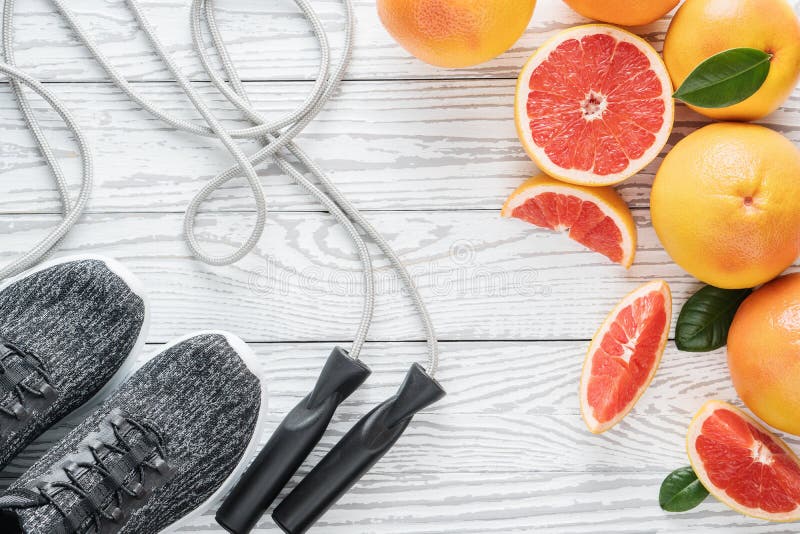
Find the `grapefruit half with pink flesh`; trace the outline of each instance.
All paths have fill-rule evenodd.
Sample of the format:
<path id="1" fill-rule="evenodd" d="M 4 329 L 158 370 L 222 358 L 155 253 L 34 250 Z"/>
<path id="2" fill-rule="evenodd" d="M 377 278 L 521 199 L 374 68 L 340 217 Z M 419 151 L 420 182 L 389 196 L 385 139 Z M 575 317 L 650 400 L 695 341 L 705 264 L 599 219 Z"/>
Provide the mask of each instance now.
<path id="1" fill-rule="evenodd" d="M 725 402 L 712 400 L 705 404 L 691 422 L 687 437 L 687 450 L 691 464 L 700 481 L 717 499 L 742 514 L 765 520 L 786 522 L 800 520 L 800 458 L 780 439 L 751 417 L 739 409 Z"/>
<path id="2" fill-rule="evenodd" d="M 627 31 L 608 25 L 590 24 L 563 30 L 537 50 L 522 69 L 517 83 L 515 113 L 518 135 L 528 154 L 542 171 L 560 180 L 583 185 L 609 185 L 621 182 L 639 172 L 656 158 L 666 143 L 673 126 L 674 110 L 671 81 L 665 66 L 659 55 L 646 41 Z"/>
<path id="3" fill-rule="evenodd" d="M 626 203 L 612 187 L 588 187 L 565 183 L 540 174 L 528 180 L 510 195 L 502 209 L 501 216 L 516 218 L 540 227 L 567 233 L 569 237 L 594 251 L 601 253 L 612 261 L 629 268 L 634 260 L 637 243 L 637 230 L 631 213 Z"/>
<path id="4" fill-rule="evenodd" d="M 666 345 L 671 322 L 672 300 L 668 284 L 661 279 L 643 285 L 629 294 L 615 307 L 592 339 L 583 368 L 580 387 L 581 410 L 584 421 L 591 432 L 602 433 L 617 424 L 631 411 L 654 377 Z"/>

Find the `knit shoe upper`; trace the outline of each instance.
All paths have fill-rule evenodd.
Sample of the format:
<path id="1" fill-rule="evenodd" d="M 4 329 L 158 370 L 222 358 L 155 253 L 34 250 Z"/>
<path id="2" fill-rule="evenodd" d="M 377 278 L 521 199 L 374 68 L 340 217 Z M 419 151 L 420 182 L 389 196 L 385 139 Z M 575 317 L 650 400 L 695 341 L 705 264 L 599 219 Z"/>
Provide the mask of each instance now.
<path id="1" fill-rule="evenodd" d="M 134 349 L 142 332 L 146 314 L 144 299 L 132 290 L 128 282 L 118 273 L 123 270 L 128 281 L 131 275 L 112 260 L 84 259 L 59 262 L 15 279 L 0 289 L 0 468 L 4 467 L 20 451 L 43 432 L 66 415 L 92 398 L 116 373 Z"/>
<path id="2" fill-rule="evenodd" d="M 118 391 L 53 448 L 0 497 L 0 533 L 49 534 L 97 533 L 154 534 L 184 518 L 187 514 L 209 505 L 224 483 L 233 481 L 252 454 L 257 438 L 255 431 L 262 405 L 261 382 L 241 356 L 245 344 L 230 334 L 208 333 L 191 337 L 168 348 L 147 363 L 120 387 Z"/>

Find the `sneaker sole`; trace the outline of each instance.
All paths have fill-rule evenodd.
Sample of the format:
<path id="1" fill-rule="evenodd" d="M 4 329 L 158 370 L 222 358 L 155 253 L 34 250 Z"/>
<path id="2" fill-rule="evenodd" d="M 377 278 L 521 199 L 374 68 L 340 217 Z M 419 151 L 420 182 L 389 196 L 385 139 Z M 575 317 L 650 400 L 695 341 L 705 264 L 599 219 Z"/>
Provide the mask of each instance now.
<path id="1" fill-rule="evenodd" d="M 118 388 L 121 384 L 132 372 L 135 367 L 136 361 L 135 356 L 142 352 L 150 326 L 150 311 L 149 298 L 140 279 L 117 260 L 105 256 L 92 254 L 78 255 L 66 256 L 40 263 L 37 266 L 4 281 L 0 286 L 0 292 L 14 283 L 34 274 L 55 266 L 71 262 L 92 260 L 102 262 L 113 272 L 124 281 L 131 291 L 143 301 L 144 311 L 144 319 L 137 339 L 133 347 L 124 360 L 120 367 L 104 386 L 92 397 L 59 420 L 53 426 L 75 419 L 83 419 L 93 409 Z"/>
<path id="2" fill-rule="evenodd" d="M 261 386 L 261 401 L 256 424 L 253 433 L 242 457 L 234 469 L 215 492 L 197 507 L 160 531 L 161 534 L 172 533 L 179 529 L 187 526 L 194 520 L 203 515 L 216 505 L 217 501 L 229 492 L 242 475 L 258 452 L 259 439 L 263 435 L 266 425 L 268 406 L 268 389 L 259 366 L 258 358 L 251 348 L 239 337 L 229 332 L 218 330 L 210 330 L 189 334 L 174 340 L 157 350 L 151 357 L 195 336 L 212 334 L 223 336 L 249 369 L 257 378 Z"/>

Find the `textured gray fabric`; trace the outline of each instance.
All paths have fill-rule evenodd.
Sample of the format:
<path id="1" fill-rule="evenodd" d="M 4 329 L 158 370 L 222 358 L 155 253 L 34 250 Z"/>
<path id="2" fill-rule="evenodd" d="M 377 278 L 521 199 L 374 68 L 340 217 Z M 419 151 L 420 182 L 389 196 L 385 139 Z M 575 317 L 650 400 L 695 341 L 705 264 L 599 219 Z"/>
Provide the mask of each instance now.
<path id="1" fill-rule="evenodd" d="M 128 285 L 101 260 L 83 260 L 62 263 L 24 277 L 0 292 L 0 336 L 42 359 L 59 394 L 55 402 L 43 409 L 34 411 L 28 423 L 0 440 L 0 467 L 4 466 L 22 449 L 49 427 L 87 401 L 105 385 L 133 350 L 143 325 L 145 314 L 144 302 Z M 0 404 L 7 406 L 17 401 L 14 393 L 8 393 L 0 399 Z M 0 426 L 12 423 L 6 415 L 0 414 Z M 30 376 L 24 379 L 32 384 L 40 376 Z"/>
<path id="2" fill-rule="evenodd" d="M 115 409 L 120 409 L 132 417 L 152 423 L 163 437 L 167 460 L 174 470 L 171 478 L 146 498 L 144 505 L 129 498 L 138 507 L 118 531 L 109 531 L 127 534 L 155 534 L 195 509 L 209 498 L 231 474 L 241 459 L 254 433 L 262 400 L 260 382 L 221 334 L 202 334 L 180 343 L 156 356 L 124 383 L 117 392 L 27 471 L 6 493 L 13 494 L 21 489 L 36 490 L 37 480 L 49 471 L 58 469 L 63 458 L 78 449 L 87 435 L 101 428 L 103 419 Z M 26 534 L 48 534 L 55 531 L 63 516 L 50 504 L 16 511 Z M 101 479 L 91 471 L 80 476 L 81 483 L 89 490 Z M 59 497 L 59 503 L 69 508 L 78 498 L 71 492 Z M 86 532 L 95 532 L 88 522 Z"/>

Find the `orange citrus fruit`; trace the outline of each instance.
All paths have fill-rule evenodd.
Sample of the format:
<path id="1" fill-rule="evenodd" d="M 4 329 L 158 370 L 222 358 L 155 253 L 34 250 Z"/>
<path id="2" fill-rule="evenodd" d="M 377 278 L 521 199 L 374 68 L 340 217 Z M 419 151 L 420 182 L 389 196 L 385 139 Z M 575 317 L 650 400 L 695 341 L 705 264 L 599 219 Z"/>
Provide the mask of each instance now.
<path id="1" fill-rule="evenodd" d="M 542 171 L 560 180 L 583 185 L 613 185 L 637 173 L 653 160 L 664 146 L 672 129 L 674 113 L 671 85 L 665 66 L 656 51 L 642 39 L 624 30 L 612 26 L 592 24 L 575 27 L 562 31 L 537 50 L 522 70 L 517 83 L 515 113 L 518 135 L 528 154 Z"/>
<path id="2" fill-rule="evenodd" d="M 678 4 L 680 0 L 564 0 L 572 9 L 585 17 L 601 21 L 624 26 L 637 26 L 651 23 L 661 18 L 668 13 Z"/>
<path id="3" fill-rule="evenodd" d="M 489 60 L 508 50 L 524 32 L 532 16 L 536 1 L 530 0 L 377 0 L 378 14 L 386 29 L 399 44 L 414 56 L 435 66 L 457 68 L 472 66 Z"/>
<path id="4" fill-rule="evenodd" d="M 727 349 L 729 368 L 734 385 L 739 395 L 748 407 L 760 418 L 773 427 L 792 434 L 800 435 L 800 273 L 778 278 L 757 290 L 746 299 L 737 312 L 729 332 Z"/>
<path id="5" fill-rule="evenodd" d="M 667 155 L 657 173 L 651 192 L 652 223 L 663 246 L 677 264 L 702 281 L 721 288 L 749 288 L 765 283 L 778 275 L 793 263 L 800 253 L 800 151 L 785 137 L 765 127 L 741 123 L 717 123 L 705 126 L 682 139 Z"/>
<path id="6" fill-rule="evenodd" d="M 631 411 L 654 377 L 666 345 L 671 322 L 672 300 L 668 284 L 662 280 L 655 280 L 640 287 L 625 297 L 608 316 L 593 338 L 584 363 L 580 386 L 581 413 L 589 430 L 594 433 L 601 433 L 614 426 Z"/>
<path id="7" fill-rule="evenodd" d="M 742 411 L 728 403 L 712 400 L 702 407 L 691 422 L 687 436 L 687 450 L 691 465 L 704 487 L 720 501 L 740 513 L 760 519 L 786 522 L 800 520 L 800 459 L 784 442 Z"/>
<path id="8" fill-rule="evenodd" d="M 592 188 L 563 183 L 541 174 L 528 180 L 511 194 L 504 205 L 501 214 L 505 217 L 513 217 L 543 228 L 567 232 L 570 238 L 628 268 L 633 264 L 637 241 L 637 230 L 628 206 L 612 187 Z"/>
<path id="9" fill-rule="evenodd" d="M 753 120 L 763 117 L 776 109 L 788 98 L 795 86 L 800 75 L 800 25 L 792 7 L 786 0 L 687 0 L 678 11 L 672 21 L 665 39 L 663 55 L 675 88 L 679 87 L 696 66 L 711 56 L 731 48 L 747 47 L 761 50 L 772 55 L 769 74 L 765 82 L 757 92 L 739 104 L 720 109 L 698 108 L 693 109 L 711 118 L 725 120 Z"/>

